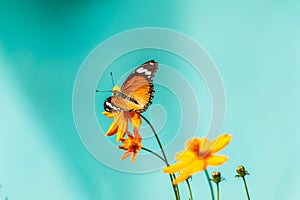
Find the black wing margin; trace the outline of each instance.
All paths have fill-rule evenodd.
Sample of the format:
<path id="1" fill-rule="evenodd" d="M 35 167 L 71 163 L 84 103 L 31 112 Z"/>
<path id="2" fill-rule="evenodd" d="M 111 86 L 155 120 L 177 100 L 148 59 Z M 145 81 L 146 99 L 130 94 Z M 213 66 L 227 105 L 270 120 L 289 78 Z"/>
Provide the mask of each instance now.
<path id="1" fill-rule="evenodd" d="M 152 85 L 153 81 L 153 78 L 158 68 L 158 63 L 156 61 L 152 60 L 151 60 L 144 63 L 135 69 L 127 78 L 124 82 L 125 83 L 134 76 L 144 76 Z"/>

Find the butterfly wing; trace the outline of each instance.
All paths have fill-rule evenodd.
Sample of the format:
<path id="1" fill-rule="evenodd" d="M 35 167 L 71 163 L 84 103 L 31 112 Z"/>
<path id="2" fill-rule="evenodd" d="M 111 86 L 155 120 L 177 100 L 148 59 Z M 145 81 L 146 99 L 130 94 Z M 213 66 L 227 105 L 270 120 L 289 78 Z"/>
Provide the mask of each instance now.
<path id="1" fill-rule="evenodd" d="M 116 96 L 112 96 L 108 98 L 107 98 L 104 104 L 104 109 L 108 112 L 114 112 L 125 111 L 132 112 L 130 111 L 135 111 L 140 112 L 138 111 L 144 108 L 126 99 Z"/>
<path id="2" fill-rule="evenodd" d="M 143 64 L 134 70 L 128 77 L 124 82 L 121 88 L 121 92 L 127 96 L 128 96 L 134 99 L 139 107 L 139 109 L 133 109 L 137 112 L 144 112 L 152 102 L 153 96 L 154 98 L 154 93 L 153 78 L 158 68 L 158 63 L 153 60 L 152 60 Z"/>
<path id="3" fill-rule="evenodd" d="M 127 111 L 144 112 L 152 102 L 153 96 L 154 98 L 154 93 L 153 78 L 158 68 L 158 63 L 152 60 L 143 64 L 134 70 L 127 78 L 124 82 L 121 88 L 119 95 L 115 95 L 109 98 L 105 101 L 104 106 L 105 110 L 109 112 L 115 112 L 123 110 Z"/>

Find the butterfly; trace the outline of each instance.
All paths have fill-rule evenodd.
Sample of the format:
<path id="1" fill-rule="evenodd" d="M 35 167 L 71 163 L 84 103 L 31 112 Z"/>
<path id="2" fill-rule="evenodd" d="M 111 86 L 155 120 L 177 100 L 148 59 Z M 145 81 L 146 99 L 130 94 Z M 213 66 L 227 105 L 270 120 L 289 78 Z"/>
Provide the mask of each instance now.
<path id="1" fill-rule="evenodd" d="M 128 111 L 129 112 L 136 111 L 134 112 L 140 113 L 144 112 L 152 102 L 154 96 L 154 92 L 153 78 L 158 68 L 158 63 L 153 60 L 144 63 L 138 67 L 129 75 L 120 88 L 119 86 L 114 86 L 112 90 L 112 96 L 106 99 L 104 103 L 104 107 L 105 111 L 110 112 Z"/>

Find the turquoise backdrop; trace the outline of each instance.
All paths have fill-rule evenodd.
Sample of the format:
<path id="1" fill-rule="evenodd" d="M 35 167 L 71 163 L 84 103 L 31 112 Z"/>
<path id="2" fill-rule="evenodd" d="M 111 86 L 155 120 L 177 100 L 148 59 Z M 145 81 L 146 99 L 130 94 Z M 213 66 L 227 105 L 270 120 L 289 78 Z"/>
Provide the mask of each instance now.
<path id="1" fill-rule="evenodd" d="M 81 64 L 92 49 L 104 40 L 115 34 L 129 29 L 152 26 L 172 29 L 188 35 L 204 47 L 216 64 L 222 77 L 226 91 L 226 116 L 223 131 L 234 134 L 233 142 L 221 153 L 229 156 L 228 162 L 217 168 L 209 168 L 209 171 L 220 170 L 226 179 L 221 186 L 221 199 L 246 199 L 241 180 L 234 178 L 236 166 L 244 164 L 251 174 L 247 177 L 250 193 L 253 199 L 269 200 L 298 199 L 300 183 L 298 168 L 300 161 L 298 154 L 300 137 L 299 131 L 300 103 L 299 85 L 300 73 L 300 3 L 296 1 L 223 1 L 154 1 L 88 0 L 63 1 L 51 0 L 14 0 L 8 1 L 0 0 L 0 7 L 0 186 L 0 199 L 22 200 L 26 199 L 63 200 L 101 199 L 105 200 L 136 199 L 150 200 L 157 199 L 174 199 L 168 176 L 159 171 L 143 174 L 133 174 L 120 172 L 109 168 L 97 161 L 85 148 L 79 139 L 73 119 L 72 108 L 72 94 L 74 81 Z M 210 199 L 209 192 L 204 173 L 193 176 L 192 185 L 195 199 Z M 180 184 L 183 199 L 188 199 L 185 184 Z"/>

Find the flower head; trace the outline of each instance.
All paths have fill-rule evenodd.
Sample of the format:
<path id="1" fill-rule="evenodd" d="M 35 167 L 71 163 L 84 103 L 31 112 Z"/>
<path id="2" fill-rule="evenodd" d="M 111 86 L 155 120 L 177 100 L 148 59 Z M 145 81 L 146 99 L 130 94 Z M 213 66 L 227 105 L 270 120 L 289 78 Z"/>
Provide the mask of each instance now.
<path id="1" fill-rule="evenodd" d="M 127 132 L 128 138 L 121 138 L 121 142 L 124 144 L 118 147 L 121 149 L 125 150 L 127 151 L 123 154 L 122 159 L 123 160 L 130 156 L 131 153 L 132 155 L 131 162 L 134 162 L 137 156 L 139 150 L 141 150 L 142 146 L 141 142 L 142 138 L 138 135 L 139 136 L 133 136 L 132 134 L 128 133 Z"/>
<path id="2" fill-rule="evenodd" d="M 244 177 L 245 175 L 249 175 L 249 173 L 250 172 L 246 171 L 245 167 L 241 165 L 242 166 L 238 166 L 236 169 L 237 174 L 236 177 Z"/>
<path id="3" fill-rule="evenodd" d="M 221 177 L 221 173 L 218 171 L 214 172 L 212 174 L 212 179 L 211 180 L 216 183 L 222 182 L 221 181 L 225 178 Z"/>
<path id="4" fill-rule="evenodd" d="M 174 185 L 179 183 L 185 180 L 191 176 L 191 175 L 204 170 L 209 166 L 217 166 L 223 164 L 228 158 L 222 155 L 216 155 L 215 153 L 221 151 L 230 141 L 233 135 L 223 134 L 217 138 L 211 141 L 204 137 L 200 139 L 201 138 L 194 138 L 187 141 L 186 146 L 186 150 L 176 154 L 176 159 L 178 162 L 163 169 L 164 172 L 171 174 L 179 172 L 179 175 L 173 182 Z"/>
<path id="5" fill-rule="evenodd" d="M 117 134 L 116 141 L 118 142 L 124 137 L 127 132 L 128 128 L 128 120 L 131 124 L 135 135 L 138 135 L 139 128 L 141 124 L 141 119 L 139 114 L 135 112 L 119 111 L 121 112 L 102 112 L 106 117 L 110 118 L 114 118 L 114 120 L 110 126 L 106 133 L 107 136 L 111 136 L 115 134 Z"/>

